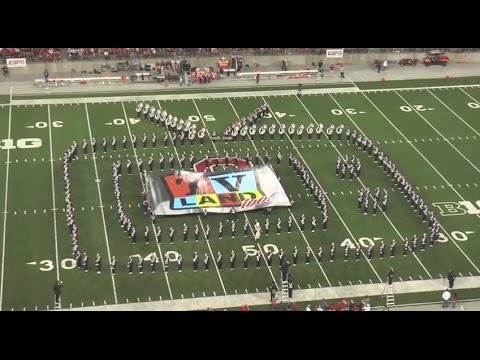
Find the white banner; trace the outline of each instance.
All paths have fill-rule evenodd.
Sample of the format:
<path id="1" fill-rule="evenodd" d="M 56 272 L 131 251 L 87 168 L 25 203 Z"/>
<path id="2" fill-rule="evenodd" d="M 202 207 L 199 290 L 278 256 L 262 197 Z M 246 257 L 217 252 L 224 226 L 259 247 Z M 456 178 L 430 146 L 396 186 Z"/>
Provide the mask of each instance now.
<path id="1" fill-rule="evenodd" d="M 194 172 L 180 171 L 180 173 L 168 172 L 166 174 L 158 172 L 149 173 L 146 177 L 146 184 L 151 205 L 156 215 L 171 215 L 200 213 L 205 209 L 212 213 L 229 213 L 232 207 L 238 212 L 253 210 L 260 208 L 291 205 L 288 197 L 274 172 L 270 167 L 262 165 L 243 169 L 232 169 L 210 172 Z"/>
<path id="2" fill-rule="evenodd" d="M 6 61 L 7 67 L 11 68 L 16 67 L 26 67 L 26 58 L 8 58 L 10 59 L 6 59 Z"/>
<path id="3" fill-rule="evenodd" d="M 342 58 L 343 56 L 344 50 L 342 49 L 327 49 L 326 52 L 326 57 L 329 58 Z"/>

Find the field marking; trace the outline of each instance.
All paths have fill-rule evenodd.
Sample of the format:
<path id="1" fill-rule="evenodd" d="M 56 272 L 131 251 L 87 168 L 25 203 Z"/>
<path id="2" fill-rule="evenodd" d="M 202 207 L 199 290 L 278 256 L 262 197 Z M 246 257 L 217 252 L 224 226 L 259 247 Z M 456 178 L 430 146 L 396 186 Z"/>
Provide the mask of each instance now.
<path id="1" fill-rule="evenodd" d="M 108 236 L 105 217 L 104 211 L 103 204 L 102 196 L 99 182 L 96 182 L 97 186 L 98 195 L 101 208 L 99 209 L 101 210 L 104 233 L 107 249 L 108 259 L 110 265 L 111 257 Z M 93 138 L 91 128 L 89 114 L 87 105 L 85 102 L 85 109 L 86 117 L 88 128 L 90 141 L 90 145 L 93 153 L 93 147 L 92 142 Z M 113 289 L 115 304 L 118 304 L 118 301 L 115 280 L 112 272 L 111 275 Z M 99 179 L 98 170 L 95 156 L 92 157 L 93 160 L 96 178 Z"/>
<path id="2" fill-rule="evenodd" d="M 349 234 L 350 236 L 357 245 L 359 244 L 355 237 L 348 227 L 331 200 L 314 174 L 314 173 L 310 168 L 308 164 L 303 157 L 291 139 L 288 136 L 288 139 L 291 143 L 293 147 L 302 160 L 314 179 L 321 190 L 321 191 L 325 193 L 325 196 L 340 220 Z M 373 266 L 371 262 L 367 262 L 377 277 L 380 282 L 382 282 L 382 280 Z M 273 111 L 272 112 L 273 116 L 279 125 L 281 124 Z M 367 259 L 367 257 L 362 249 L 361 251 L 365 259 Z M 262 99 L 265 100 L 262 95 Z"/>
<path id="3" fill-rule="evenodd" d="M 366 94 L 362 92 L 362 94 L 392 127 L 406 140 L 408 141 L 408 139 L 404 133 L 380 110 L 377 106 Z M 467 255 L 450 235 L 441 224 L 442 223 L 438 222 L 443 231 L 470 263 L 477 271 L 480 274 L 480 270 Z M 410 142 L 410 146 L 419 154 L 442 179 L 448 186 L 449 183 L 447 180 L 431 162 L 422 154 L 414 144 Z M 466 201 L 452 186 L 451 188 L 461 200 Z M 480 217 L 479 215 L 476 216 Z"/>
<path id="4" fill-rule="evenodd" d="M 207 133 L 207 134 L 214 149 L 217 153 L 219 153 L 217 148 L 215 144 L 211 138 L 209 131 L 204 121 L 203 122 L 203 117 L 195 101 L 193 99 L 192 101 L 196 109 L 202 122 L 206 129 Z M 258 242 L 256 242 L 256 245 L 262 256 L 264 260 L 264 263 L 267 264 L 267 260 L 263 251 Z M 266 267 L 277 287 L 277 288 L 281 288 L 278 285 L 277 281 L 270 268 L 268 266 Z M 245 212 L 243 212 L 243 214 L 245 218 L 248 222 L 249 227 L 251 231 L 252 235 L 254 235 L 254 232 L 250 221 L 247 216 Z M 200 215 L 199 218 L 200 220 Z M 202 227 L 203 229 L 203 224 Z"/>
<path id="5" fill-rule="evenodd" d="M 331 287 L 332 285 L 325 272 L 315 253 L 315 252 L 306 238 L 303 231 L 300 231 L 300 233 L 309 248 L 310 248 L 314 258 L 323 274 L 329 286 Z M 294 215 L 289 208 L 288 211 L 292 216 L 292 220 L 293 219 L 296 225 L 299 230 L 301 229 Z M 237 117 L 237 118 L 241 118 L 240 117 L 230 99 L 227 99 L 231 106 Z M 248 137 L 253 146 L 255 150 L 258 150 L 254 142 L 251 138 L 249 134 Z M 263 159 L 263 157 L 259 157 L 264 165 L 266 165 Z"/>
<path id="6" fill-rule="evenodd" d="M 60 280 L 58 245 L 57 220 L 57 211 L 52 211 L 53 215 L 54 229 L 55 255 L 55 266 L 56 270 L 57 280 Z M 51 105 L 47 105 L 48 120 L 49 128 L 49 136 L 50 158 L 53 159 L 53 144 L 52 127 L 50 106 Z M 55 187 L 54 172 L 53 161 L 50 161 L 51 179 L 52 199 L 53 209 L 56 209 L 56 205 L 55 194 L 56 196 Z"/>
<path id="7" fill-rule="evenodd" d="M 461 152 L 439 131 L 416 109 L 404 98 L 397 92 L 395 92 L 407 105 L 411 107 L 414 112 L 420 117 L 438 134 L 463 158 L 479 173 L 480 173 L 480 169 L 479 169 Z M 460 136 L 459 139 L 461 139 Z"/>
<path id="8" fill-rule="evenodd" d="M 462 92 L 475 102 L 475 103 L 480 104 L 480 103 L 477 99 L 472 96 L 467 92 L 464 89 L 460 88 L 459 88 Z M 477 135 L 480 135 L 476 130 L 474 130 Z M 475 138 L 477 137 L 473 136 L 474 139 L 477 139 Z"/>
<path id="9" fill-rule="evenodd" d="M 360 132 L 361 132 L 363 136 L 366 136 L 364 132 L 362 131 L 351 117 L 340 104 L 339 102 L 330 95 L 332 99 L 336 104 L 343 112 Z M 386 212 L 381 211 L 381 212 L 385 218 L 389 223 L 394 230 L 403 241 L 404 238 L 396 227 L 392 222 Z M 412 250 L 409 245 L 410 251 L 429 277 L 433 280 L 433 278 L 427 269 L 417 256 Z M 298 99 L 313 120 L 318 124 L 316 120 L 313 116 L 305 106 L 299 97 Z M 358 176 L 357 179 L 360 183 L 365 190 L 366 186 Z M 342 154 L 336 149 L 337 152 L 342 159 L 345 160 Z M 370 199 L 374 200 L 373 194 L 370 194 Z"/>
<path id="10" fill-rule="evenodd" d="M 165 270 L 164 259 L 158 239 L 157 231 L 152 221 L 151 224 L 154 236 L 156 241 L 161 263 L 163 268 L 166 281 L 169 293 L 171 299 L 173 299 L 173 296 L 168 276 L 168 274 Z M 125 123 L 129 132 L 130 142 L 133 143 L 133 136 L 129 124 L 129 119 L 127 115 L 124 103 L 121 103 L 125 119 Z M 139 162 L 136 150 L 134 146 L 133 151 L 137 167 L 137 172 L 139 175 L 142 185 L 142 186 L 145 191 L 145 185 L 141 174 L 138 167 Z"/>
<path id="11" fill-rule="evenodd" d="M 2 310 L 3 302 L 4 273 L 5 257 L 6 230 L 7 211 L 8 201 L 8 192 L 9 176 L 10 154 L 10 146 L 7 149 L 7 156 L 5 178 L 5 190 L 4 197 L 5 195 L 4 204 L 4 213 L 3 226 L 2 249 L 2 263 L 1 267 L 0 290 L 0 311 Z M 11 137 L 11 131 L 12 109 L 12 87 L 10 87 L 10 104 L 9 109 L 8 130 L 8 134 L 7 138 L 10 139 Z"/>
<path id="12" fill-rule="evenodd" d="M 452 113 L 468 127 L 475 133 L 480 136 L 480 133 L 476 130 L 470 125 L 460 116 L 446 104 L 431 91 L 430 90 L 426 90 L 442 104 Z"/>

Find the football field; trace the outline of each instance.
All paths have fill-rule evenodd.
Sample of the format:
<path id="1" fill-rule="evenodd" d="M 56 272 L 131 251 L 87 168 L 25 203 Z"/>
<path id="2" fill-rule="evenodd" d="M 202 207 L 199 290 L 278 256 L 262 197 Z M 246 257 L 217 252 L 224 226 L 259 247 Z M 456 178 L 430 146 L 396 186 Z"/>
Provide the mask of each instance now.
<path id="1" fill-rule="evenodd" d="M 258 124 L 295 127 L 323 124 L 325 129 L 332 125 L 365 134 L 386 154 L 433 211 L 441 226 L 439 239 L 434 246 L 403 253 L 402 239 L 430 235 L 430 230 L 384 170 L 365 152 L 348 142 L 344 131 L 339 140 L 336 132 L 329 141 L 323 132 L 319 140 L 316 133 L 291 136 L 265 133 L 263 141 L 257 131 L 254 139 L 238 136 L 237 141 L 212 141 L 207 133 L 202 146 L 199 140 L 172 143 L 170 135 L 164 147 L 165 129 L 138 117 L 135 109 L 140 97 L 53 98 L 29 99 L 14 98 L 0 106 L 0 156 L 1 160 L 0 203 L 3 209 L 0 224 L 0 305 L 2 310 L 43 310 L 53 308 L 53 284 L 57 278 L 63 281 L 62 303 L 64 308 L 266 292 L 273 281 L 280 283 L 279 250 L 291 263 L 294 246 L 298 247 L 298 264 L 290 268 L 296 289 L 320 288 L 385 282 L 389 267 L 393 267 L 398 281 L 440 279 L 452 268 L 459 277 L 480 275 L 480 119 L 480 85 L 430 87 L 427 80 L 423 88 L 367 89 L 325 89 L 307 92 L 301 97 L 280 90 L 239 94 L 144 95 L 142 100 L 182 118 L 222 135 L 226 126 L 267 102 L 272 112 Z M 285 190 L 296 202 L 291 209 L 276 207 L 269 215 L 262 209 L 237 214 L 236 236 L 232 238 L 229 214 L 187 215 L 157 217 L 154 225 L 144 213 L 142 203 L 142 179 L 136 165 L 141 158 L 146 167 L 151 155 L 154 159 L 153 172 L 161 172 L 159 164 L 160 153 L 167 158 L 164 173 L 171 172 L 168 155 L 175 155 L 175 169 L 180 169 L 180 158 L 184 153 L 187 159 L 184 169 L 190 170 L 189 154 L 193 153 L 196 160 L 226 151 L 232 156 L 269 152 L 272 166 Z M 80 250 L 90 256 L 89 272 L 78 269 L 72 256 L 72 242 L 66 220 L 63 166 L 63 156 L 74 140 L 79 144 L 79 158 L 70 165 L 72 201 L 79 235 Z M 327 231 L 322 231 L 322 217 L 315 201 L 288 163 L 289 152 L 300 160 L 327 196 L 329 217 Z M 118 160 L 123 164 L 123 175 L 120 181 L 124 210 L 137 229 L 137 241 L 135 246 L 119 225 L 111 165 Z M 357 209 L 357 192 L 364 187 L 386 189 L 388 193 L 388 209 L 373 216 L 371 206 L 367 215 Z M 361 176 L 350 181 L 335 175 L 336 158 L 357 156 L 362 164 Z M 171 259 L 168 273 L 158 264 L 156 273 L 151 273 L 148 260 L 142 275 L 135 266 L 138 255 L 148 258 L 154 252 L 161 260 L 166 255 Z M 264 230 L 257 245 L 250 225 L 245 237 L 243 226 L 246 219 L 253 226 L 255 219 L 263 226 L 268 216 L 270 224 L 268 237 Z M 195 251 L 200 255 L 199 272 L 193 272 L 192 257 Z M 114 255 L 118 260 L 116 276 L 110 272 L 109 260 Z M 94 264 L 97 252 L 102 258 L 102 272 L 97 274 Z M 129 255 L 135 256 L 133 274 L 128 273 L 126 266 Z M 218 270 L 215 260 L 219 251 L 224 257 L 223 271 Z M 235 270 L 230 270 L 229 257 L 233 249 L 237 256 Z M 204 271 L 203 260 L 205 253 L 211 258 L 210 272 Z M 180 253 L 184 259 L 183 271 L 178 273 L 176 261 Z M 184 222 L 189 226 L 189 239 L 184 243 L 182 231 Z M 329 249 L 332 242 L 336 244 L 336 258 L 331 263 Z M 132 176 L 126 176 L 126 160 L 134 163 Z M 157 226 L 163 228 L 161 243 L 153 236 Z M 171 244 L 167 232 L 171 225 L 175 230 L 175 241 Z M 381 240 L 386 244 L 385 258 L 378 257 Z M 265 259 L 270 250 L 273 254 L 272 268 L 267 267 Z M 88 154 L 84 156 L 81 146 L 84 138 L 89 142 Z M 93 137 L 97 139 L 97 151 L 94 157 L 90 144 Z M 389 255 L 393 238 L 397 241 L 395 257 Z M 199 242 L 195 241 L 193 233 L 196 223 L 200 228 Z M 145 244 L 144 227 L 150 228 L 150 243 Z M 313 252 L 310 262 L 306 264 L 305 254 L 309 246 Z M 354 257 L 357 244 L 363 249 L 358 262 Z M 130 143 L 133 133 L 139 139 L 135 150 Z M 220 221 L 224 227 L 223 239 L 217 238 Z M 292 232 L 287 232 L 288 216 L 293 218 Z M 307 219 L 304 231 L 299 228 L 302 215 Z M 310 221 L 314 215 L 318 224 L 313 232 Z M 351 247 L 347 262 L 344 257 L 345 245 Z M 244 253 L 249 255 L 248 269 L 244 269 Z M 374 247 L 371 261 L 366 258 L 372 243 Z M 259 270 L 256 266 L 257 253 L 263 259 Z M 280 235 L 276 230 L 277 218 L 282 220 Z M 209 240 L 204 237 L 207 224 L 211 229 Z M 150 142 L 154 132 L 157 138 L 156 148 Z M 111 142 L 113 135 L 118 141 L 114 152 Z M 102 145 L 103 136 L 108 140 L 107 152 Z M 319 260 L 317 252 L 321 245 L 324 257 Z M 122 138 L 128 138 L 128 147 L 123 149 Z M 283 156 L 279 165 L 276 160 L 278 150 Z M 146 146 L 141 143 L 144 132 L 148 138 Z"/>

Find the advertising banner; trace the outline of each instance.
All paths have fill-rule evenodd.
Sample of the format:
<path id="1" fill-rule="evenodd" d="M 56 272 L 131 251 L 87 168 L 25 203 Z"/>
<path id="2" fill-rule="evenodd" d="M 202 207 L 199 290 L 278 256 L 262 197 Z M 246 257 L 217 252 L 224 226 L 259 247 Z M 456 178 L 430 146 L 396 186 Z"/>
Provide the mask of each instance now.
<path id="1" fill-rule="evenodd" d="M 257 166 L 252 168 L 240 169 L 230 169 L 212 172 L 196 172 L 180 171 L 167 174 L 161 173 L 151 173 L 146 176 L 146 185 L 151 207 L 156 215 L 174 215 L 196 213 L 202 213 L 204 208 L 213 213 L 229 213 L 232 207 L 238 212 L 248 211 L 260 208 L 280 206 L 290 206 L 290 202 L 288 197 L 272 169 L 267 166 Z"/>

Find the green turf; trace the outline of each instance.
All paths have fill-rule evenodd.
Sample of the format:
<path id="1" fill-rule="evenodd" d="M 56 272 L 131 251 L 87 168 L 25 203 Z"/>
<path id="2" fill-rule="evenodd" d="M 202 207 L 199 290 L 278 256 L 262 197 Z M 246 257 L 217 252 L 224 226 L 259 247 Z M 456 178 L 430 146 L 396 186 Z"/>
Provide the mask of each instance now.
<path id="1" fill-rule="evenodd" d="M 191 94 L 215 92 L 216 93 L 224 93 L 242 91 L 268 91 L 292 89 L 296 89 L 298 86 L 297 82 L 296 84 L 278 85 L 265 85 L 255 86 L 233 87 L 202 87 L 198 85 L 200 87 L 172 88 L 168 88 L 161 84 L 159 84 L 157 89 L 145 90 L 135 90 L 127 92 L 110 91 L 94 93 L 88 92 L 79 92 L 59 94 L 51 94 L 47 95 L 43 94 L 36 95 L 26 94 L 19 94 L 13 95 L 13 100 L 42 99 L 51 99 L 62 98 L 81 97 L 90 98 L 110 96 L 129 96 L 136 95 L 140 96 L 147 95 L 180 94 Z M 339 83 L 335 84 L 323 83 L 313 83 L 315 84 L 307 83 L 303 84 L 303 89 L 341 88 L 350 87 L 355 86 L 350 83 Z M 9 96 L 5 102 L 5 104 L 9 102 Z"/>
<path id="2" fill-rule="evenodd" d="M 118 224 L 113 190 L 112 161 L 141 158 L 146 162 L 153 153 L 157 172 L 159 154 L 195 152 L 197 159 L 226 149 L 244 155 L 258 147 L 262 156 L 265 148 L 271 153 L 273 165 L 284 187 L 297 200 L 292 212 L 297 222 L 304 213 L 308 222 L 303 234 L 294 222 L 292 234 L 286 233 L 287 209 L 276 208 L 270 216 L 270 235 L 261 237 L 259 244 L 261 251 L 283 249 L 290 260 L 294 245 L 299 249 L 299 264 L 292 269 L 296 286 L 301 288 L 383 282 L 390 265 L 402 280 L 438 278 L 452 268 L 466 276 L 478 274 L 480 248 L 475 240 L 480 229 L 476 215 L 440 216 L 438 208 L 430 206 L 442 224 L 445 241 L 415 255 L 401 256 L 400 238 L 429 232 L 384 172 L 365 154 L 343 140 L 329 141 L 294 137 L 291 142 L 287 137 L 261 140 L 258 133 L 254 141 L 221 142 L 190 145 L 163 146 L 163 130 L 143 121 L 127 124 L 124 119 L 136 117 L 134 102 L 112 103 L 83 105 L 12 106 L 11 139 L 37 138 L 42 140 L 42 147 L 31 149 L 14 148 L 10 153 L 8 188 L 8 211 L 6 219 L 2 309 L 44 309 L 53 304 L 51 287 L 58 274 L 65 283 L 62 300 L 65 307 L 87 305 L 188 298 L 227 294 L 263 292 L 279 276 L 278 257 L 274 257 L 273 268 L 254 269 L 254 257 L 250 259 L 248 270 L 242 270 L 244 248 L 255 249 L 252 232 L 243 237 L 243 223 L 246 217 L 252 222 L 256 218 L 263 225 L 266 216 L 262 210 L 239 214 L 235 239 L 231 238 L 227 215 L 209 214 L 207 218 L 189 215 L 156 219 L 163 231 L 163 242 L 158 246 L 152 238 L 148 246 L 143 239 L 144 228 L 151 225 L 141 209 L 141 180 L 135 168 L 132 176 L 123 176 L 121 180 L 122 197 L 127 214 L 137 227 L 137 244 L 133 246 Z M 161 106 L 176 116 L 198 120 L 202 114 L 206 126 L 220 134 L 231 121 L 250 112 L 267 100 L 276 115 L 261 121 L 267 124 L 292 123 L 306 125 L 317 122 L 344 126 L 367 133 L 395 162 L 397 167 L 418 190 L 426 203 L 480 199 L 478 113 L 476 100 L 480 100 L 480 89 L 425 90 L 359 94 L 312 95 L 302 97 L 288 96 L 162 101 Z M 81 249 L 89 253 L 91 269 L 88 273 L 71 268 L 71 242 L 65 220 L 62 163 L 59 159 L 74 139 L 81 145 L 83 137 L 90 141 L 89 127 L 98 144 L 98 152 L 94 163 L 91 151 L 71 165 L 73 202 L 79 227 Z M 287 156 L 290 151 L 306 163 L 329 197 L 329 231 L 310 232 L 310 217 L 315 214 L 319 223 L 321 218 L 313 199 L 307 196 L 300 180 L 287 165 Z M 143 275 L 127 273 L 125 266 L 128 255 L 147 255 L 153 253 L 175 252 L 183 254 L 185 260 L 183 272 L 178 274 L 176 264 L 171 262 L 167 276 L 158 265 L 156 274 L 151 274 L 147 263 Z M 393 238 L 397 239 L 397 257 L 378 259 L 378 249 L 370 263 L 365 260 L 344 262 L 342 244 L 348 238 L 363 245 L 383 239 L 388 248 Z M 363 184 L 371 188 L 383 187 L 389 190 L 389 210 L 387 215 L 365 216 L 356 210 L 356 192 Z M 363 165 L 361 181 L 343 181 L 335 176 L 334 167 L 338 154 L 359 156 Z M 149 135 L 149 145 L 144 150 L 140 140 L 137 150 L 121 150 L 121 139 L 133 132 L 140 139 L 145 131 Z M 203 254 L 213 257 L 220 251 L 224 257 L 224 271 L 217 272 L 212 260 L 209 273 L 203 270 Z M 305 264 L 305 252 L 308 245 L 315 251 L 322 245 L 325 257 L 319 266 L 313 258 L 309 265 Z M 193 240 L 193 227 L 197 224 L 211 227 L 210 242 L 206 242 L 202 230 L 199 243 Z M 110 142 L 113 135 L 119 140 L 118 151 L 103 153 L 100 140 L 105 136 Z M 9 107 L 0 108 L 2 140 L 8 138 Z M 115 255 L 119 262 L 116 278 L 112 278 L 108 269 L 108 255 Z M 98 275 L 92 270 L 96 252 L 103 256 L 103 271 Z M 332 263 L 328 261 L 328 248 L 331 241 L 337 245 L 337 259 Z M 187 243 L 182 242 L 181 228 L 184 221 L 190 225 L 190 237 Z M 236 271 L 229 271 L 228 257 L 232 249 L 237 253 Z M 200 255 L 200 271 L 194 274 L 191 261 L 194 250 Z M 0 176 L 0 203 L 4 206 L 5 176 Z M 277 236 L 275 229 L 277 216 L 283 219 L 283 232 Z M 176 229 L 175 244 L 168 242 L 168 226 Z M 52 193 L 50 145 L 53 155 L 54 199 Z M 224 239 L 218 239 L 218 223 L 224 221 Z M 275 162 L 276 149 L 280 149 L 284 158 L 279 166 Z M 152 149 L 150 139 L 154 130 L 157 134 L 157 147 Z M 7 150 L 3 149 L 0 156 L 4 164 L 7 157 Z M 54 206 L 58 209 L 54 226 Z M 203 121 L 197 121 L 198 127 L 204 126 Z M 3 215 L 0 227 L 3 231 Z"/>
<path id="3" fill-rule="evenodd" d="M 408 87 L 426 87 L 441 86 L 464 85 L 471 85 L 480 83 L 480 77 L 458 77 L 454 78 L 447 78 L 423 79 L 401 80 L 389 80 L 385 81 L 365 82 L 356 82 L 356 84 L 359 88 L 363 90 L 370 89 L 384 89 Z"/>

